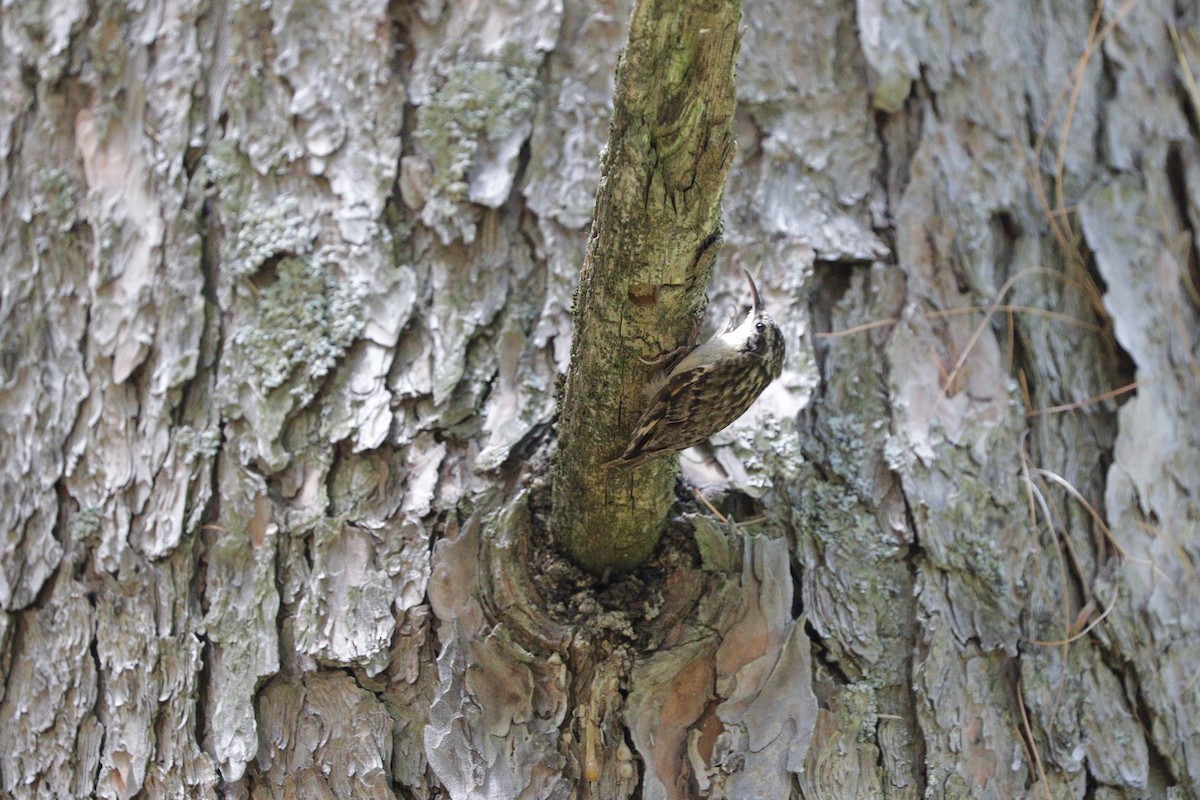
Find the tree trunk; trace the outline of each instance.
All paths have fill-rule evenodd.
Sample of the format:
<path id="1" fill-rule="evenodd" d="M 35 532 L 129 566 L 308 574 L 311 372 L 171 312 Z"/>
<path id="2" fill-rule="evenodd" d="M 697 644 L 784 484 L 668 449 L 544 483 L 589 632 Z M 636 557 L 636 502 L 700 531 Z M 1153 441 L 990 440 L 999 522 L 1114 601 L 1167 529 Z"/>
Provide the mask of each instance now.
<path id="1" fill-rule="evenodd" d="M 92 7 L 30 0 L 0 10 L 0 407 L 9 432 L 0 443 L 0 792 L 16 797 L 585 797 L 1198 798 L 1200 781 L 1200 468 L 1200 91 L 1200 20 L 1191 5 L 1149 0 L 1087 10 L 1071 4 L 744 3 L 732 165 L 709 326 L 721 323 L 740 295 L 738 267 L 750 267 L 790 346 L 784 375 L 744 418 L 709 443 L 715 462 L 683 457 L 683 473 L 720 511 L 679 500 L 655 557 L 643 569 L 604 584 L 574 570 L 551 545 L 550 455 L 555 446 L 556 382 L 568 369 L 572 316 L 630 3 L 101 3 Z"/>

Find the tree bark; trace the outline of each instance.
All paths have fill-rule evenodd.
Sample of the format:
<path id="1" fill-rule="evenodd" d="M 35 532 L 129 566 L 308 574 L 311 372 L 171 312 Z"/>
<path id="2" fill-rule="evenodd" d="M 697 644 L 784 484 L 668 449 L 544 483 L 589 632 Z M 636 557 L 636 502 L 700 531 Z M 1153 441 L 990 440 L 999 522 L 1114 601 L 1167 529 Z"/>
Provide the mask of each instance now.
<path id="1" fill-rule="evenodd" d="M 744 418 L 709 442 L 720 474 L 684 457 L 680 467 L 732 523 L 683 502 L 648 567 L 599 588 L 545 543 L 557 380 L 569 367 L 572 301 L 585 251 L 629 3 L 289 2 L 31 3 L 0 10 L 0 415 L 0 795 L 24 797 L 738 798 L 787 797 L 1197 799 L 1200 774 L 1199 470 L 1200 212 L 1200 22 L 1191 6 L 1154 0 L 1099 6 L 995 0 L 977 4 L 745 3 L 722 256 L 710 293 L 723 310 L 740 294 L 738 267 L 750 267 L 789 340 L 786 371 Z M 618 358 L 655 356 L 684 337 L 691 306 L 653 341 L 617 336 Z M 670 269 L 690 268 L 715 225 L 698 225 Z M 619 381 L 625 409 L 649 367 Z"/>
<path id="2" fill-rule="evenodd" d="M 685 0 L 645 0 L 635 5 L 625 50 L 617 68 L 613 120 L 600 168 L 600 182 L 592 227 L 575 300 L 575 330 L 558 425 L 559 448 L 555 466 L 552 530 L 574 561 L 595 574 L 633 569 L 651 556 L 672 506 L 676 470 L 674 459 L 661 460 L 635 469 L 606 469 L 601 465 L 621 455 L 648 400 L 646 390 L 662 369 L 661 358 L 696 338 L 706 303 L 705 289 L 721 239 L 720 198 L 735 148 L 731 128 L 735 104 L 733 72 L 738 47 L 741 4 L 735 0 L 702 3 Z"/>

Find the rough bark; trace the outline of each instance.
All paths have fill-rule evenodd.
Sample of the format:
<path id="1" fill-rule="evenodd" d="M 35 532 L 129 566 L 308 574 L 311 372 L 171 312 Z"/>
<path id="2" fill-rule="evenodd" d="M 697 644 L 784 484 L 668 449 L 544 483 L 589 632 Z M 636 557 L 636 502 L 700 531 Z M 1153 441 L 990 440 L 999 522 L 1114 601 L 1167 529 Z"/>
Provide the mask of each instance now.
<path id="1" fill-rule="evenodd" d="M 663 367 L 662 357 L 696 339 L 706 302 L 705 290 L 721 238 L 721 194 L 735 148 L 731 130 L 735 104 L 733 70 L 738 48 L 741 5 L 738 1 L 646 0 L 636 3 L 625 49 L 618 65 L 611 130 L 600 165 L 600 182 L 590 237 L 575 297 L 575 330 L 559 418 L 552 522 L 554 534 L 575 561 L 594 574 L 631 570 L 650 557 L 671 511 L 676 468 L 674 459 L 664 459 L 633 470 L 603 468 L 625 448 L 648 399 L 646 391 Z"/>
<path id="2" fill-rule="evenodd" d="M 686 458 L 681 466 L 738 525 L 692 510 L 670 525 L 663 561 L 608 588 L 576 587 L 542 539 L 557 379 L 568 367 L 571 299 L 580 271 L 629 3 L 279 2 L 46 3 L 34 0 L 0 10 L 0 522 L 0 792 L 15 797 L 595 797 L 1196 798 L 1200 777 L 1199 503 L 1200 99 L 1187 76 L 1200 73 L 1200 25 L 1193 6 L 1150 0 L 1090 9 L 1067 3 L 894 4 L 746 2 L 737 86 L 739 148 L 726 185 L 723 260 L 711 287 L 716 308 L 733 306 L 739 266 L 752 267 L 792 346 L 783 378 L 712 446 L 723 477 Z"/>

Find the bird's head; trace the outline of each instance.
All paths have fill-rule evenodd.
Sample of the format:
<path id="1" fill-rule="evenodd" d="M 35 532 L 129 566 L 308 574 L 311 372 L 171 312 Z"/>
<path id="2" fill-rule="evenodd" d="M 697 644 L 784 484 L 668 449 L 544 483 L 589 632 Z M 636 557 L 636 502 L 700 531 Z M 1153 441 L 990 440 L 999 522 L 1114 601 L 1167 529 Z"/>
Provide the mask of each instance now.
<path id="1" fill-rule="evenodd" d="M 757 287 L 748 271 L 743 270 L 749 284 L 751 296 L 751 309 L 746 319 L 726 335 L 731 343 L 741 352 L 763 358 L 772 379 L 777 378 L 781 373 L 785 350 L 784 337 L 779 327 L 763 307 Z"/>

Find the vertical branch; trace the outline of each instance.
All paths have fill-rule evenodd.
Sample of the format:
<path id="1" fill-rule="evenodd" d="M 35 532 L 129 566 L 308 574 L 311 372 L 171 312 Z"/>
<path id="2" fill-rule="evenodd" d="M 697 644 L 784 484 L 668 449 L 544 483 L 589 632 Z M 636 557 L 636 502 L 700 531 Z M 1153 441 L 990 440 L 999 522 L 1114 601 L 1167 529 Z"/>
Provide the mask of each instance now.
<path id="1" fill-rule="evenodd" d="M 639 0 L 633 13 L 626 47 L 618 66 L 610 140 L 603 156 L 592 230 L 576 297 L 576 328 L 559 421 L 559 452 L 555 470 L 552 524 L 555 535 L 579 565 L 595 573 L 633 568 L 650 555 L 664 526 L 670 508 L 676 460 L 664 459 L 633 469 L 604 470 L 601 464 L 620 455 L 647 399 L 644 388 L 657 370 L 638 359 L 654 359 L 686 342 L 698 324 L 706 305 L 705 288 L 721 238 L 720 197 L 735 148 L 731 127 L 735 106 L 733 71 L 739 43 L 740 0 Z"/>

